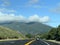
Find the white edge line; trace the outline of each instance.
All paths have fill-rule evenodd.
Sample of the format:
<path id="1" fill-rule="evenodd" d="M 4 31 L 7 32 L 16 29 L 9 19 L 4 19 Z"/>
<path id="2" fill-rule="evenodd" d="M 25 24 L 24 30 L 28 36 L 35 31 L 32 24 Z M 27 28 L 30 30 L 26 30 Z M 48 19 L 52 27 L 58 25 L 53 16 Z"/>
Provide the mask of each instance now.
<path id="1" fill-rule="evenodd" d="M 50 44 L 42 40 L 40 40 L 48 45 L 50 45 Z"/>

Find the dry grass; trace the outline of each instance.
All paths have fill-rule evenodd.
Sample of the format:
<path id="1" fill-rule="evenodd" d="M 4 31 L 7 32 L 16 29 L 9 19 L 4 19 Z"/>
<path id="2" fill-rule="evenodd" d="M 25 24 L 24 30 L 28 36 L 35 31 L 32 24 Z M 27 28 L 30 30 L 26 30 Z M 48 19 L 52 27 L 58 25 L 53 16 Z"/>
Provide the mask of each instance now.
<path id="1" fill-rule="evenodd" d="M 8 41 L 19 40 L 26 40 L 24 39 L 4 39 L 0 40 L 1 41 Z"/>
<path id="2" fill-rule="evenodd" d="M 50 40 L 46 40 L 48 41 L 60 44 L 60 41 Z"/>

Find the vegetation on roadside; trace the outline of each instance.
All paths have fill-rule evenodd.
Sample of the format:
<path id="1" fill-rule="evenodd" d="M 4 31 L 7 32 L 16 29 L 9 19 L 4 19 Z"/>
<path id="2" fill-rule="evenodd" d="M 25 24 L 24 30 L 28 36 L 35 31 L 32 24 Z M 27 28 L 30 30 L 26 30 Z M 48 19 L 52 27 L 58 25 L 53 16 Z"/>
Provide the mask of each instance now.
<path id="1" fill-rule="evenodd" d="M 36 35 L 29 33 L 28 33 L 24 36 L 18 31 L 14 30 L 1 26 L 0 27 L 0 39 L 12 39 L 16 38 L 14 39 L 23 38 L 34 38 L 39 37 L 43 39 L 46 39 L 51 40 L 49 39 L 53 40 L 57 40 L 60 41 L 60 24 L 58 27 L 54 28 L 53 28 L 48 32 L 44 34 L 34 34 Z"/>
<path id="2" fill-rule="evenodd" d="M 11 29 L 0 26 L 0 39 L 15 39 L 13 38 L 17 39 L 20 38 L 24 38 L 24 37 L 20 32 L 13 30 L 11 30 Z"/>
<path id="3" fill-rule="evenodd" d="M 25 35 L 27 38 L 33 38 L 33 35 L 29 33 Z"/>
<path id="4" fill-rule="evenodd" d="M 52 28 L 48 33 L 41 35 L 41 38 L 46 39 L 50 40 L 48 39 L 60 41 L 60 25 L 56 28 Z"/>

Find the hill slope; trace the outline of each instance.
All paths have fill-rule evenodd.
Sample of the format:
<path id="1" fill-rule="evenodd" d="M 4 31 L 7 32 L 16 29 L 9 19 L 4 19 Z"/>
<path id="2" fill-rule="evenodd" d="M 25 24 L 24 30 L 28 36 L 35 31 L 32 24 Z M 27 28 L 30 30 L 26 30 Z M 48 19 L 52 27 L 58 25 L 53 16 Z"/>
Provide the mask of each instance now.
<path id="1" fill-rule="evenodd" d="M 23 35 L 19 32 L 15 31 L 5 27 L 0 26 L 0 39 L 5 39 L 10 38 L 8 39 L 13 38 L 23 38 Z"/>
<path id="2" fill-rule="evenodd" d="M 26 23 L 20 22 L 9 22 L 11 23 L 6 23 L 0 24 L 2 26 L 6 26 L 4 27 L 10 28 L 14 30 L 17 30 L 23 33 L 24 34 L 31 33 L 31 34 L 44 33 L 48 32 L 52 27 L 49 26 L 41 23 L 33 22 Z"/>

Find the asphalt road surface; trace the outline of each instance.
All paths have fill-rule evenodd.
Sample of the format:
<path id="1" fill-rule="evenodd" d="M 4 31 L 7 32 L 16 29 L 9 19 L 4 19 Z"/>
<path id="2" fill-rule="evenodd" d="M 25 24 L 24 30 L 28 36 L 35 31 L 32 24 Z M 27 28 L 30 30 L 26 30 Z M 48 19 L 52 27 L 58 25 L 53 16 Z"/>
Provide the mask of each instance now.
<path id="1" fill-rule="evenodd" d="M 38 40 L 35 41 L 29 45 L 60 45 L 60 44 L 55 43 L 46 41 Z"/>
<path id="2" fill-rule="evenodd" d="M 16 40 L 14 41 L 4 41 L 0 42 L 0 45 L 24 45 L 30 41 L 32 40 Z"/>
<path id="3" fill-rule="evenodd" d="M 0 42 L 0 45 L 25 45 L 25 44 L 30 42 L 32 40 L 19 40 L 15 41 L 4 41 Z M 29 44 L 30 45 L 60 45 L 60 44 L 58 44 L 50 42 L 40 40 L 36 40 Z"/>

